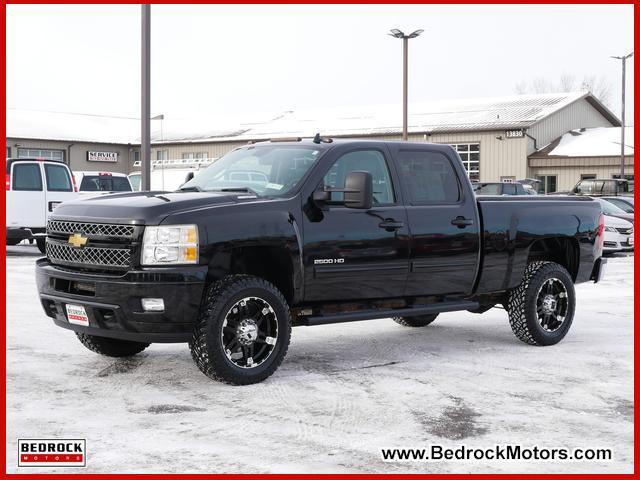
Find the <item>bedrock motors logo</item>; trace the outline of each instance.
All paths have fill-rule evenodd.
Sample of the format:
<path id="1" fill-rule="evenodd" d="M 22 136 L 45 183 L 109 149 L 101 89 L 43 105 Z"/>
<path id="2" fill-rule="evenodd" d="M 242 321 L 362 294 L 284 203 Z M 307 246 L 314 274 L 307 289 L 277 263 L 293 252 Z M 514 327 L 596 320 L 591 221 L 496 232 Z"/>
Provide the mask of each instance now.
<path id="1" fill-rule="evenodd" d="M 86 439 L 18 439 L 19 460 L 18 467 L 86 467 Z"/>

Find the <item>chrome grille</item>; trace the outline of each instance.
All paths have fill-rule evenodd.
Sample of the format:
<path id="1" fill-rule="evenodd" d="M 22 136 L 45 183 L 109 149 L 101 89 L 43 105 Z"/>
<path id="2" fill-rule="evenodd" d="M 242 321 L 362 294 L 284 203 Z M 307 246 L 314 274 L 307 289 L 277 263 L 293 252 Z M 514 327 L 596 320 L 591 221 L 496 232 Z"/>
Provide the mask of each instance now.
<path id="1" fill-rule="evenodd" d="M 130 247 L 124 248 L 96 247 L 89 246 L 82 248 L 77 248 L 67 244 L 54 241 L 51 239 L 47 239 L 46 246 L 46 252 L 47 256 L 52 263 L 57 264 L 86 267 L 111 268 L 125 269 L 131 267 L 132 253 Z"/>
<path id="2" fill-rule="evenodd" d="M 47 224 L 47 234 L 69 234 L 80 233 L 84 235 L 106 237 L 133 238 L 135 227 L 130 225 L 91 223 L 66 221 L 50 220 Z"/>

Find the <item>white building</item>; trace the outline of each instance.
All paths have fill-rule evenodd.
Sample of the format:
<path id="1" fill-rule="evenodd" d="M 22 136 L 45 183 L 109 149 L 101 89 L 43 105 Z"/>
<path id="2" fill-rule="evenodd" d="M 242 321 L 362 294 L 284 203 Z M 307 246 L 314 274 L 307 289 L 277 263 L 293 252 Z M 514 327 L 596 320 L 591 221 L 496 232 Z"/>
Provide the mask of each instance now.
<path id="1" fill-rule="evenodd" d="M 620 123 L 616 116 L 589 92 L 563 93 L 470 99 L 409 104 L 409 140 L 451 144 L 457 150 L 472 179 L 483 181 L 506 181 L 541 175 L 548 191 L 571 188 L 584 174 L 593 174 L 592 170 L 583 170 L 581 164 L 571 165 L 558 158 L 555 164 L 545 164 L 539 156 L 541 151 L 568 132 L 584 128 L 619 127 Z M 289 111 L 274 115 L 256 115 L 243 119 L 209 117 L 205 118 L 175 119 L 167 115 L 166 119 L 152 121 L 152 160 L 178 159 L 183 160 L 217 158 L 232 149 L 251 141 L 280 137 L 310 137 L 319 132 L 325 136 L 345 138 L 401 139 L 401 105 L 379 105 L 375 106 Z M 139 120 L 99 116 L 16 111 L 7 110 L 7 155 L 19 156 L 36 154 L 61 159 L 69 163 L 74 170 L 97 169 L 90 152 L 116 152 L 117 162 L 103 164 L 100 168 L 128 172 L 136 169 L 136 162 L 139 158 Z M 630 153 L 628 172 L 632 174 L 633 157 Z M 593 171 L 599 174 L 613 175 L 612 171 Z"/>

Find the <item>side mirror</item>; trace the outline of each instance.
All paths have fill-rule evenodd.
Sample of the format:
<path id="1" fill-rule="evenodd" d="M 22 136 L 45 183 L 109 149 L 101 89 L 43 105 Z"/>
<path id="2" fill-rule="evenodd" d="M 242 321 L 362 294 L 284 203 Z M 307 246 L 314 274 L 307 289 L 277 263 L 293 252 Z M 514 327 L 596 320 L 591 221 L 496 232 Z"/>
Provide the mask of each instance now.
<path id="1" fill-rule="evenodd" d="M 193 171 L 189 171 L 186 176 L 185 181 L 185 183 L 189 181 L 194 178 L 195 175 Z"/>
<path id="2" fill-rule="evenodd" d="M 373 202 L 373 183 L 371 173 L 363 171 L 354 171 L 348 173 L 345 180 L 344 197 L 344 203 L 346 207 L 358 209 L 371 209 Z"/>

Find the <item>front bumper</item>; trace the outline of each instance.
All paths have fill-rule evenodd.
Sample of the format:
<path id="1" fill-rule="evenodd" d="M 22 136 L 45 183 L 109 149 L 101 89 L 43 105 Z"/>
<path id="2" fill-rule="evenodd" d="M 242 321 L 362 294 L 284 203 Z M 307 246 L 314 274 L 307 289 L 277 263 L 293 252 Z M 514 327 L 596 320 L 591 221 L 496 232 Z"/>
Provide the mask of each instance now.
<path id="1" fill-rule="evenodd" d="M 207 273 L 207 266 L 140 269 L 114 275 L 72 271 L 53 265 L 44 257 L 36 262 L 36 276 L 39 295 L 45 313 L 53 319 L 56 325 L 75 331 L 97 336 L 150 343 L 159 342 L 163 343 L 186 342 L 190 339 L 193 327 L 197 320 Z M 66 312 L 66 304 L 84 306 L 89 320 L 89 327 L 69 323 Z M 141 298 L 164 298 L 164 312 L 143 312 Z"/>
<path id="2" fill-rule="evenodd" d="M 27 228 L 18 228 L 6 227 L 6 241 L 13 240 L 17 240 L 21 241 L 25 239 L 33 238 L 33 233 L 31 229 Z"/>
<path id="3" fill-rule="evenodd" d="M 614 232 L 605 232 L 605 235 L 603 248 L 605 252 L 609 252 L 630 251 L 634 250 L 634 239 L 633 234 L 625 234 Z"/>

